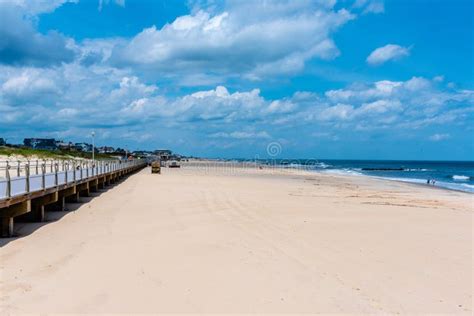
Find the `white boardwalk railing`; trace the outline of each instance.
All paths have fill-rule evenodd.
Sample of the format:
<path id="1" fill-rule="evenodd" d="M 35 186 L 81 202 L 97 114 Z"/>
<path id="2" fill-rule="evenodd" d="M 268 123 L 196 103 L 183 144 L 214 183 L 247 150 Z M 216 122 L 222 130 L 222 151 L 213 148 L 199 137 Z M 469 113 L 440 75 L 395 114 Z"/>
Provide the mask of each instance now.
<path id="1" fill-rule="evenodd" d="M 144 160 L 121 161 L 117 160 L 95 161 L 53 161 L 55 160 L 41 161 L 0 161 L 0 200 L 3 200 L 30 193 L 53 188 L 68 184 L 72 184 L 82 180 L 137 166 L 146 164 Z"/>

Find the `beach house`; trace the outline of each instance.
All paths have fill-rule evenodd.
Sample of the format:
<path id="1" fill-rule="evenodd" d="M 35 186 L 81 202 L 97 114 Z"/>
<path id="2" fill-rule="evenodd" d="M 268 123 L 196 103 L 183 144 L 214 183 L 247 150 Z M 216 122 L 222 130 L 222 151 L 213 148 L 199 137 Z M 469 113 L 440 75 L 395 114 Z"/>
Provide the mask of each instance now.
<path id="1" fill-rule="evenodd" d="M 34 149 L 49 150 L 56 150 L 58 149 L 56 141 L 54 138 L 25 138 L 23 142 L 24 146 L 27 147 Z"/>

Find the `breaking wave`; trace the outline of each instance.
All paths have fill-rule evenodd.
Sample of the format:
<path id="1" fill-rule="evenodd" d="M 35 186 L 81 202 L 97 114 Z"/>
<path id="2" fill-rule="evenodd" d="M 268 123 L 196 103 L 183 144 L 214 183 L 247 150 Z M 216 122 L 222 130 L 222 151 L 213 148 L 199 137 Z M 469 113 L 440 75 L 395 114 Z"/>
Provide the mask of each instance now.
<path id="1" fill-rule="evenodd" d="M 453 180 L 458 181 L 469 181 L 471 178 L 469 176 L 461 175 L 453 175 L 452 178 Z"/>

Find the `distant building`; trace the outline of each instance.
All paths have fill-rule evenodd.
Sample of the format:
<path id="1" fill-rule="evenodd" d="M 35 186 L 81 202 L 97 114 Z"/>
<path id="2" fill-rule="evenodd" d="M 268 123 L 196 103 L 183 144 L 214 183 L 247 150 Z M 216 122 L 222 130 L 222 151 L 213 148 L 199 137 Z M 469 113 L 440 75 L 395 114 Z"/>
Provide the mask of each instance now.
<path id="1" fill-rule="evenodd" d="M 103 147 L 98 147 L 98 152 L 101 153 L 111 153 L 115 152 L 115 151 L 114 147 L 106 146 L 101 146 Z"/>
<path id="2" fill-rule="evenodd" d="M 172 155 L 172 151 L 170 150 L 156 150 L 152 153 L 155 155 L 159 157 L 160 157 L 161 160 L 169 160 Z"/>
<path id="3" fill-rule="evenodd" d="M 170 150 L 162 149 L 158 149 L 160 150 L 155 150 L 153 153 L 156 155 L 171 155 L 172 153 L 172 151 Z"/>
<path id="4" fill-rule="evenodd" d="M 57 147 L 61 150 L 72 151 L 70 150 L 75 150 L 74 144 L 72 142 L 68 142 L 58 141 L 56 143 Z"/>
<path id="5" fill-rule="evenodd" d="M 153 153 L 149 151 L 141 150 L 136 150 L 138 151 L 133 151 L 132 154 L 134 157 L 138 157 L 143 158 L 149 157 L 153 155 Z"/>
<path id="6" fill-rule="evenodd" d="M 77 151 L 86 152 L 92 152 L 92 145 L 87 143 L 76 143 L 75 142 L 74 147 Z"/>
<path id="7" fill-rule="evenodd" d="M 48 150 L 57 150 L 58 148 L 56 144 L 56 140 L 54 139 L 31 138 L 30 138 L 25 138 L 23 142 L 24 146 L 35 149 Z"/>
<path id="8" fill-rule="evenodd" d="M 181 161 L 182 157 L 181 156 L 177 154 L 174 154 L 168 157 L 170 158 L 167 159 L 172 160 L 176 160 Z"/>
<path id="9" fill-rule="evenodd" d="M 6 145 L 6 141 L 2 138 L 0 138 L 0 146 L 5 146 Z"/>

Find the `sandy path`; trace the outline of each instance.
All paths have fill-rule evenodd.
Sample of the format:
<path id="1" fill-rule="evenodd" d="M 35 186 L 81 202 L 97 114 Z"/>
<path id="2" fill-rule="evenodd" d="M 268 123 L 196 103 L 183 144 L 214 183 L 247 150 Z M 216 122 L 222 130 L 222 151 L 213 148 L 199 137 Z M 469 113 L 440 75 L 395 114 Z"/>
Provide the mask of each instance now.
<path id="1" fill-rule="evenodd" d="M 165 169 L 162 175 L 151 175 L 147 169 L 85 203 L 59 220 L 41 226 L 28 236 L 4 242 L 0 252 L 0 307 L 7 312 L 117 313 L 122 312 L 238 312 L 415 313 L 469 313 L 472 309 L 472 254 L 473 228 L 472 195 L 375 180 L 311 175 L 269 175 L 267 171 L 248 171 L 235 175 L 214 171 L 205 172 L 190 168 L 178 170 Z M 35 226 L 29 223 L 19 230 L 24 235 Z M 51 219 L 60 213 L 49 213 Z"/>

